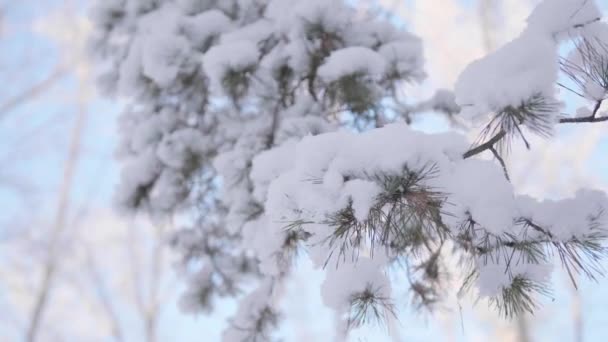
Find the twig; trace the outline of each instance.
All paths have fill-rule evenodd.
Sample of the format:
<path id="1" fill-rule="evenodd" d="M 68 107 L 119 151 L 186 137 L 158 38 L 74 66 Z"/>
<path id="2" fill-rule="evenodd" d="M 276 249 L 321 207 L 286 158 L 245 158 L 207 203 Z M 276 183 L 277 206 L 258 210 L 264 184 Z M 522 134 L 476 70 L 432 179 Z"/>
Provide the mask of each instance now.
<path id="1" fill-rule="evenodd" d="M 510 183 L 510 178 L 508 172 L 506 164 L 503 158 L 499 155 L 498 151 L 493 147 L 495 146 L 490 146 L 490 150 L 494 155 L 501 165 L 503 169 L 506 178 Z"/>
<path id="2" fill-rule="evenodd" d="M 560 82 L 557 82 L 557 85 L 571 92 L 576 95 L 577 95 L 582 98 L 585 98 L 585 96 L 569 87 Z"/>
<path id="3" fill-rule="evenodd" d="M 597 101 L 592 113 L 592 117 L 595 117 L 600 108 L 603 101 L 603 99 L 601 99 Z"/>
<path id="4" fill-rule="evenodd" d="M 486 142 L 472 149 L 471 149 L 463 154 L 463 159 L 467 159 L 482 152 L 491 148 L 506 135 L 506 131 L 500 131 L 500 132 Z"/>
<path id="5" fill-rule="evenodd" d="M 112 327 L 112 332 L 116 341 L 121 342 L 125 341 L 120 322 L 117 314 L 112 303 L 110 295 L 106 291 L 104 281 L 96 264 L 91 254 L 89 245 L 86 248 L 86 256 L 89 276 L 98 298 L 107 314 Z"/>

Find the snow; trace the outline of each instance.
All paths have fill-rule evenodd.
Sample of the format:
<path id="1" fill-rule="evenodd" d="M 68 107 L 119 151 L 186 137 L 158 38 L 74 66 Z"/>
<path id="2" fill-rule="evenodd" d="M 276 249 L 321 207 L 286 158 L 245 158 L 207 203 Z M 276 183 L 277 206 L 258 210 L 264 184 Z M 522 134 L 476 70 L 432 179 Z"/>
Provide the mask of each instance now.
<path id="1" fill-rule="evenodd" d="M 558 45 L 561 33 L 569 33 L 575 25 L 588 24 L 601 16 L 593 0 L 545 0 L 537 6 L 527 20 L 528 25 L 519 37 L 487 56 L 470 64 L 459 77 L 455 87 L 457 103 L 463 108 L 462 116 L 473 122 L 483 121 L 489 113 L 498 111 L 509 106 L 517 106 L 536 95 L 541 95 L 549 102 L 555 102 L 555 87 L 559 71 L 558 58 Z M 599 96 L 597 89 L 589 87 L 592 98 Z M 556 112 L 553 116 L 556 122 L 560 112 Z"/>
<path id="2" fill-rule="evenodd" d="M 204 11 L 212 7 L 215 0 L 175 0 L 177 4 L 182 11 L 187 14 L 196 14 Z"/>
<path id="3" fill-rule="evenodd" d="M 595 3 L 595 0 L 544 0 L 535 8 L 527 19 L 528 25 L 528 29 L 541 33 L 551 35 L 556 35 L 570 29 L 579 24 L 585 24 L 601 17 L 601 13 Z"/>
<path id="4" fill-rule="evenodd" d="M 406 75 L 412 80 L 421 80 L 426 76 L 424 72 L 421 72 L 424 62 L 422 55 L 422 43 L 417 39 L 412 37 L 407 40 L 402 40 L 388 43 L 383 45 L 379 48 L 378 53 L 383 56 L 389 65 L 389 69 L 401 75 Z"/>
<path id="5" fill-rule="evenodd" d="M 153 151 L 149 150 L 130 160 L 123 168 L 121 174 L 121 181 L 116 192 L 117 202 L 122 206 L 129 207 L 129 204 L 134 200 L 133 196 L 135 196 L 140 188 L 144 188 L 153 182 L 162 170 L 162 166 L 156 157 Z"/>
<path id="6" fill-rule="evenodd" d="M 231 20 L 222 12 L 218 10 L 209 10 L 191 17 L 187 17 L 182 20 L 183 31 L 186 37 L 191 41 L 194 46 L 202 47 L 207 43 L 209 39 L 217 37 L 221 34 L 230 30 L 231 30 L 232 26 Z"/>
<path id="7" fill-rule="evenodd" d="M 580 93 L 590 100 L 596 101 L 604 99 L 607 94 L 607 90 L 603 81 L 604 78 L 601 71 L 603 67 L 600 65 L 606 63 L 605 56 L 603 61 L 600 56 L 608 50 L 608 24 L 605 22 L 595 22 L 585 26 L 579 30 L 580 37 L 574 41 L 575 47 L 567 57 L 568 71 L 574 75 L 577 79 Z M 577 67 L 582 65 L 582 68 Z"/>
<path id="8" fill-rule="evenodd" d="M 553 236 L 559 240 L 566 240 L 578 235 L 591 233 L 591 226 L 589 218 L 599 214 L 608 204 L 608 199 L 604 192 L 582 189 L 576 192 L 574 198 L 566 198 L 558 201 L 550 200 L 544 200 L 540 202 L 534 202 L 529 199 L 524 197 L 518 207 L 525 213 L 523 215 L 542 227 L 547 227 Z M 600 216 L 600 223 L 605 223 L 605 218 Z"/>
<path id="9" fill-rule="evenodd" d="M 254 193 L 254 197 L 261 202 L 266 201 L 266 195 L 269 184 L 286 171 L 292 168 L 293 158 L 293 150 L 295 146 L 295 141 L 291 140 L 272 150 L 272 152 L 268 151 L 259 154 L 253 161 L 251 176 L 256 185 Z"/>
<path id="10" fill-rule="evenodd" d="M 124 128 L 125 132 L 127 131 L 131 132 L 130 139 L 128 146 L 130 151 L 136 153 L 145 151 L 149 146 L 159 142 L 162 138 L 163 134 L 163 129 L 168 126 L 162 121 L 161 117 L 155 115 L 147 120 L 140 118 L 131 125 Z M 134 116 L 138 114 L 134 114 Z"/>
<path id="11" fill-rule="evenodd" d="M 461 115 L 465 118 L 474 122 L 478 122 L 486 118 L 488 114 L 510 106 L 516 107 L 538 94 L 543 96 L 549 101 L 554 100 L 555 87 L 558 71 L 558 57 L 556 44 L 551 38 L 526 30 L 522 35 L 491 54 L 470 64 L 459 77 L 455 86 L 456 103 L 463 108 Z"/>
<path id="12" fill-rule="evenodd" d="M 164 35 L 147 37 L 144 41 L 142 56 L 142 70 L 143 74 L 153 80 L 159 87 L 166 87 L 173 83 L 181 69 L 187 58 L 190 46 L 189 42 L 184 37 L 173 35 Z"/>
<path id="13" fill-rule="evenodd" d="M 578 118 L 591 116 L 592 115 L 592 111 L 587 107 L 581 107 L 577 109 L 576 113 L 576 117 Z"/>
<path id="14" fill-rule="evenodd" d="M 505 261 L 500 259 L 495 262 L 478 260 L 477 265 L 479 272 L 479 277 L 477 281 L 479 294 L 482 297 L 492 297 L 500 294 L 503 289 L 508 288 L 515 277 L 520 276 L 531 281 L 542 284 L 549 283 L 553 269 L 552 264 L 543 263 L 539 264 L 532 264 L 515 261 L 509 264 L 509 272 L 507 272 L 507 266 Z M 513 251 L 507 248 L 505 253 L 510 256 Z"/>
<path id="15" fill-rule="evenodd" d="M 379 186 L 373 182 L 356 179 L 355 180 L 344 183 L 343 196 L 347 201 L 342 200 L 341 203 L 347 202 L 348 200 L 352 200 L 352 205 L 356 219 L 360 222 L 365 221 L 368 217 L 369 212 L 372 206 L 374 205 L 377 195 L 381 193 L 381 190 Z"/>
<path id="16" fill-rule="evenodd" d="M 123 94 L 132 95 L 137 94 L 138 87 L 141 75 L 142 65 L 141 67 L 142 44 L 140 41 L 135 41 L 129 49 L 124 60 L 118 68 L 119 70 L 117 80 L 118 91 Z"/>
<path id="17" fill-rule="evenodd" d="M 308 25 L 312 23 L 321 25 L 327 32 L 333 32 L 337 33 L 341 32 L 348 26 L 352 19 L 353 10 L 343 3 L 339 1 L 311 0 L 295 2 L 280 0 L 274 0 L 269 6 L 267 13 L 268 17 L 276 20 L 279 29 L 285 32 L 290 32 L 293 38 L 297 35 L 305 35 L 305 31 Z"/>
<path id="18" fill-rule="evenodd" d="M 240 342 L 249 339 L 256 326 L 252 326 L 251 319 L 259 317 L 261 311 L 271 304 L 269 301 L 272 293 L 272 283 L 266 280 L 262 285 L 246 296 L 239 303 L 236 314 L 232 319 L 232 324 L 241 329 L 227 329 L 222 336 L 222 341 L 229 342 Z"/>
<path id="19" fill-rule="evenodd" d="M 255 43 L 247 41 L 239 41 L 235 42 L 225 43 L 212 48 L 203 56 L 203 67 L 206 73 L 216 87 L 221 87 L 223 79 L 228 71 L 241 71 L 257 64 L 259 52 Z"/>
<path id="20" fill-rule="evenodd" d="M 184 128 L 175 131 L 170 134 L 166 135 L 159 145 L 157 150 L 157 154 L 160 160 L 167 165 L 177 169 L 183 169 L 188 167 L 188 163 L 191 162 L 192 155 L 201 155 L 203 154 L 208 143 L 200 132 L 191 128 Z"/>
<path id="21" fill-rule="evenodd" d="M 374 290 L 377 289 L 381 292 L 377 295 L 387 298 L 391 298 L 391 287 L 388 279 L 383 269 L 386 263 L 380 256 L 372 258 L 361 256 L 356 263 L 346 262 L 342 264 L 337 268 L 332 266 L 328 267 L 327 276 L 322 285 L 321 292 L 322 297 L 325 304 L 339 312 L 344 313 L 350 309 L 349 302 L 351 295 L 362 292 L 369 287 Z"/>
<path id="22" fill-rule="evenodd" d="M 349 47 L 332 52 L 328 59 L 319 69 L 319 75 L 324 81 L 329 83 L 337 80 L 343 77 L 351 75 L 360 74 L 368 75 L 374 78 L 380 78 L 386 70 L 387 64 L 384 58 L 378 53 L 370 49 L 363 47 Z"/>
<path id="23" fill-rule="evenodd" d="M 455 97 L 454 93 L 448 90 L 444 89 L 438 89 L 433 96 L 430 101 L 430 107 L 434 109 L 440 110 L 444 110 L 450 113 L 457 113 L 460 111 L 460 107 L 456 104 Z"/>
<path id="24" fill-rule="evenodd" d="M 324 218 L 346 206 L 351 199 L 357 220 L 361 223 L 366 218 L 380 188 L 365 176 L 380 173 L 396 174 L 405 165 L 414 170 L 433 162 L 439 171 L 436 176 L 425 181 L 428 187 L 449 195 L 442 217 L 445 224 L 457 234 L 461 223 L 470 217 L 485 231 L 496 236 L 508 233 L 519 234 L 517 220 L 524 217 L 545 228 L 559 241 L 564 241 L 574 236 L 581 236 L 590 232 L 589 216 L 596 214 L 598 209 L 608 205 L 608 201 L 602 192 L 580 191 L 575 198 L 556 201 L 541 201 L 516 194 L 511 184 L 505 178 L 501 166 L 491 161 L 476 159 L 463 159 L 462 154 L 467 148 L 466 139 L 455 134 L 426 134 L 414 131 L 402 124 L 395 124 L 359 134 L 343 132 L 330 133 L 306 138 L 294 146 L 290 144 L 291 153 L 284 150 L 277 152 L 277 164 L 292 166 L 270 184 L 265 205 L 266 214 L 274 224 L 276 232 L 283 229 L 284 223 L 303 219 L 316 223 L 303 227 L 312 234 L 310 245 L 310 257 L 318 267 L 342 260 L 326 248 L 319 246 L 331 236 L 332 228 L 323 224 Z M 264 166 L 267 170 L 273 162 L 273 150 L 264 154 Z M 305 180 L 310 178 L 322 180 L 317 183 L 311 184 Z M 484 275 L 480 279 L 492 279 L 491 275 Z M 487 288 L 497 287 L 490 284 L 483 292 L 488 292 Z M 344 175 L 350 176 L 345 183 Z M 287 161 L 291 155 L 294 160 Z"/>
<path id="25" fill-rule="evenodd" d="M 157 212 L 162 212 L 169 211 L 177 206 L 187 194 L 187 190 L 184 177 L 181 172 L 177 172 L 168 168 L 164 168 L 160 175 L 154 183 L 149 195 L 151 209 Z"/>
<path id="26" fill-rule="evenodd" d="M 259 20 L 255 22 L 225 34 L 221 38 L 221 43 L 227 43 L 241 41 L 247 41 L 252 42 L 257 44 L 273 35 L 274 33 L 274 27 L 273 23 L 269 20 Z"/>
<path id="27" fill-rule="evenodd" d="M 450 174 L 443 180 L 441 189 L 450 194 L 449 201 L 451 205 L 445 209 L 457 217 L 466 217 L 465 213 L 469 212 L 474 219 L 478 223 L 489 232 L 498 235 L 505 232 L 510 232 L 514 221 L 516 208 L 514 200 L 513 187 L 505 178 L 500 167 L 490 161 L 472 160 L 453 165 Z"/>

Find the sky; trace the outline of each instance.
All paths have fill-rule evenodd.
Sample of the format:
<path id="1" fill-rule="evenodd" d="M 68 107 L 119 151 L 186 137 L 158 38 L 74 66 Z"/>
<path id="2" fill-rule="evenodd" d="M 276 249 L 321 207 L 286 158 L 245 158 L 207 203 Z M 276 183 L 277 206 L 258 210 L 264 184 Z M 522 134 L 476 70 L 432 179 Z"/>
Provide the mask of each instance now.
<path id="1" fill-rule="evenodd" d="M 0 158 L 6 166 L 0 170 L 0 179 L 12 181 L 0 186 L 0 203 L 5 214 L 0 215 L 0 237 L 46 226 L 52 219 L 74 119 L 81 110 L 76 103 L 79 97 L 86 96 L 86 117 L 80 161 L 74 183 L 72 221 L 82 209 L 89 211 L 81 235 L 93 240 L 100 236 L 111 241 L 126 223 L 112 211 L 111 198 L 119 167 L 113 156 L 116 140 L 116 121 L 122 105 L 118 100 L 102 99 L 93 87 L 94 71 L 85 63 L 74 73 L 74 63 L 83 61 L 80 33 L 87 33 L 86 8 L 90 2 L 73 1 L 74 17 L 62 17 L 55 9 L 62 1 L 46 0 L 24 0 L 23 5 L 14 5 L 2 27 L 0 42 L 7 52 L 0 55 L 0 70 L 5 86 L 0 88 L 0 102 L 48 76 L 63 60 L 73 68 L 46 93 L 0 119 Z M 421 91 L 413 94 L 422 98 L 438 87 L 450 88 L 464 65 L 484 54 L 474 0 L 383 0 L 397 11 L 393 19 L 424 39 L 430 78 Z M 558 133 L 562 140 L 554 145 L 535 140 L 534 151 L 513 153 L 513 171 L 515 182 L 528 192 L 558 197 L 570 193 L 575 186 L 597 184 L 607 190 L 608 176 L 606 128 L 587 127 L 565 128 Z M 485 339 L 484 331 L 503 325 L 483 310 L 484 303 L 478 303 L 475 310 L 469 310 L 471 303 L 463 303 L 463 314 L 454 309 L 440 318 L 421 315 L 405 309 L 398 325 L 398 334 L 403 341 L 446 340 L 446 331 L 451 332 L 454 341 L 481 341 Z M 304 264 L 289 285 L 288 298 L 299 298 L 299 304 L 286 306 L 286 314 L 291 318 L 283 329 L 288 341 L 324 340 L 331 328 L 331 313 L 322 307 L 318 290 L 322 275 Z M 218 316 L 212 318 L 187 316 L 179 312 L 176 302 L 179 284 L 171 290 L 161 325 L 160 341 L 218 341 L 224 317 L 235 309 L 232 303 L 220 303 Z M 544 307 L 533 321 L 540 328 L 535 331 L 536 341 L 568 340 L 573 334 L 570 310 L 573 304 L 569 286 L 563 274 L 556 274 L 554 300 L 544 300 Z M 608 321 L 608 287 L 581 280 L 580 289 L 585 326 L 585 341 L 602 341 Z M 525 17 L 535 0 L 504 0 L 504 16 L 499 29 L 501 40 L 507 41 L 523 28 Z M 129 332 L 129 341 L 141 339 L 140 327 L 130 308 L 118 308 Z M 385 329 L 378 327 L 358 332 L 352 338 L 356 341 L 387 341 Z M 6 272 L 0 272 L 0 310 L 16 299 L 5 284 Z M 428 115 L 418 126 L 426 131 L 437 131 L 447 128 L 442 120 Z M 13 341 L 16 335 L 5 334 L 2 328 L 13 323 L 4 313 L 0 318 L 0 341 Z M 56 291 L 63 302 L 78 306 L 78 298 L 70 293 L 72 287 Z M 74 312 L 87 313 L 85 309 L 65 312 L 48 320 L 67 325 Z M 10 261 L 7 251 L 13 249 L 0 239 L 0 266 Z M 558 176 L 549 173 L 557 168 L 568 171 Z M 37 251 L 28 249 L 24 259 L 35 256 Z M 0 0 L 0 9 L 10 5 L 10 1 Z M 82 329 L 96 329 L 90 320 Z M 119 264 L 122 250 L 112 260 Z M 99 246 L 103 257 L 108 244 Z M 27 302 L 27 293 L 19 295 Z M 95 337 L 89 340 L 111 340 Z M 534 159 L 543 162 L 531 164 Z M 75 262 L 74 270 L 81 266 Z"/>

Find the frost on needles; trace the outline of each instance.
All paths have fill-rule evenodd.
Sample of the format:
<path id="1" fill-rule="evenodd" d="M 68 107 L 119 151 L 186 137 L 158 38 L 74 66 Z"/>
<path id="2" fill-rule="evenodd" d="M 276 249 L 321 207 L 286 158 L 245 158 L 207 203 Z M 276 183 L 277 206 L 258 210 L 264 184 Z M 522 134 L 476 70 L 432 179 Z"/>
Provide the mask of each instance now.
<path id="1" fill-rule="evenodd" d="M 404 302 L 395 289 L 409 287 L 412 305 L 425 310 L 439 306 L 459 278 L 458 292 L 489 298 L 489 303 L 507 317 L 535 311 L 540 296 L 550 293 L 550 274 L 555 267 L 564 267 L 574 282 L 579 273 L 594 279 L 602 273 L 600 263 L 605 256 L 607 195 L 591 189 L 577 191 L 575 197 L 551 201 L 522 195 L 509 182 L 509 167 L 503 158 L 516 140 L 533 149 L 526 137 L 533 133 L 553 140 L 556 124 L 608 121 L 601 107 L 608 90 L 608 30 L 593 0 L 545 0 L 529 15 L 527 28 L 515 40 L 468 66 L 457 81 L 454 92 L 440 90 L 431 98 L 417 103 L 403 94 L 402 87 L 420 85 L 425 79 L 422 41 L 376 15 L 359 12 L 342 1 L 298 0 L 99 0 L 91 14 L 96 28 L 90 47 L 101 71 L 100 88 L 127 103 L 121 118 L 119 155 L 124 166 L 116 197 L 123 210 L 148 214 L 159 220 L 174 219 L 184 226 L 171 240 L 182 257 L 181 270 L 189 285 L 180 303 L 185 311 L 211 311 L 219 298 L 238 298 L 240 305 L 223 336 L 226 341 L 271 341 L 280 325 L 285 280 L 295 271 L 297 259 L 308 258 L 327 275 L 321 289 L 322 301 L 335 312 L 337 338 L 346 338 L 350 330 L 368 322 L 382 322 L 395 317 Z M 451 133 L 425 134 L 414 130 L 417 116 L 433 110 L 460 124 Z M 563 92 L 574 92 L 585 106 L 570 115 L 563 115 Z M 461 127 L 471 127 L 479 136 L 475 141 L 468 141 Z M 571 79 L 567 84 L 560 82 L 560 74 Z M 563 46 L 575 47 L 563 56 Z"/>

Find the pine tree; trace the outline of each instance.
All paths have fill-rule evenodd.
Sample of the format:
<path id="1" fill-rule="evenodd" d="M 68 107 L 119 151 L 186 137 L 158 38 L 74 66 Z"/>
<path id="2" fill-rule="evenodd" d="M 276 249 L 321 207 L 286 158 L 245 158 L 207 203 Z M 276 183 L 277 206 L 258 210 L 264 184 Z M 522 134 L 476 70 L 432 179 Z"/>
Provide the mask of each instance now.
<path id="1" fill-rule="evenodd" d="M 417 103 L 401 94 L 400 89 L 421 84 L 425 78 L 422 41 L 376 15 L 357 12 L 345 2 L 316 0 L 99 0 L 93 14 L 96 30 L 90 48 L 104 71 L 99 84 L 109 95 L 129 101 L 121 120 L 120 156 L 125 163 L 116 201 L 127 211 L 144 213 L 159 219 L 178 218 L 186 227 L 171 240 L 182 256 L 189 286 L 181 301 L 186 311 L 212 310 L 217 298 L 238 297 L 241 305 L 224 336 L 227 341 L 270 341 L 282 318 L 277 308 L 284 284 L 298 257 L 308 257 L 327 274 L 322 290 L 324 303 L 335 310 L 340 336 L 346 336 L 349 329 L 371 321 L 383 321 L 396 312 L 392 286 L 408 284 L 414 305 L 432 310 L 443 298 L 450 274 L 466 273 L 461 291 L 475 290 L 507 317 L 535 311 L 539 295 L 550 293 L 549 275 L 557 257 L 569 274 L 582 273 L 592 278 L 602 274 L 600 262 L 606 254 L 604 209 L 608 203 L 604 192 L 582 189 L 573 198 L 557 201 L 539 200 L 517 194 L 510 182 L 504 156 L 518 139 L 531 149 L 527 134 L 552 138 L 557 124 L 606 121 L 600 109 L 608 90 L 608 28 L 593 1 L 545 0 L 530 15 L 527 27 L 517 39 L 470 65 L 460 77 L 453 92 L 439 89 L 431 99 Z M 461 133 L 425 134 L 409 128 L 418 113 L 433 111 L 478 127 L 479 138 L 471 144 Z M 558 87 L 574 92 L 594 107 L 581 117 L 564 117 Z M 460 257 L 460 270 L 449 269 L 445 258 Z M 560 57 L 560 48 L 574 40 L 574 52 Z M 578 90 L 557 81 L 561 73 L 571 78 Z M 494 161 L 480 158 L 483 153 L 494 157 Z"/>

